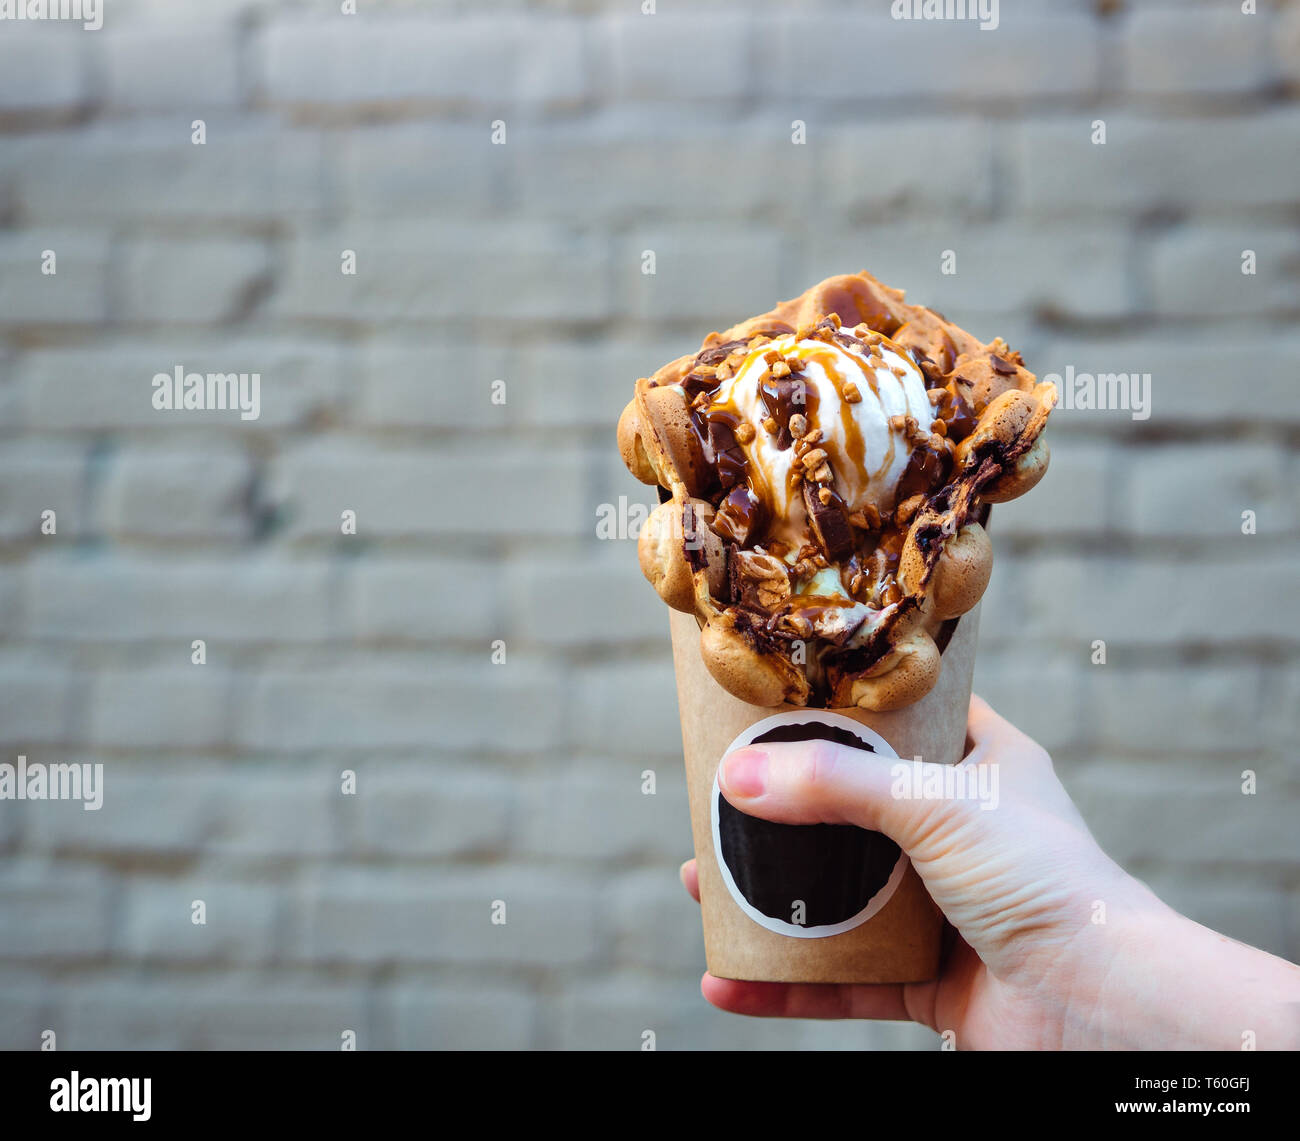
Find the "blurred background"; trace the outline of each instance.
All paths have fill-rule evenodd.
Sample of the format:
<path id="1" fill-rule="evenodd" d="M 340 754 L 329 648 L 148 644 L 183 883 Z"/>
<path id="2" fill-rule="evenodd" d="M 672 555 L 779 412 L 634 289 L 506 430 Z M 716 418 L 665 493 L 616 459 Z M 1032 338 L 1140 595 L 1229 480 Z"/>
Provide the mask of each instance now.
<path id="1" fill-rule="evenodd" d="M 866 268 L 988 340 L 1002 334 L 1037 372 L 1151 373 L 1152 412 L 1057 410 L 1052 471 L 1032 495 L 992 516 L 998 563 L 984 609 L 976 688 L 1046 746 L 1104 846 L 1178 908 L 1225 933 L 1295 959 L 1300 953 L 1300 856 L 1296 832 L 1300 379 L 1300 5 L 1061 0 L 1000 4 L 998 27 L 892 20 L 881 2 L 632 2 L 361 2 L 353 16 L 336 0 L 108 0 L 102 28 L 0 21 L 0 739 L 3 761 L 103 763 L 105 804 L 0 801 L 0 1047 L 34 1049 L 51 1029 L 60 1048 L 337 1048 L 348 1030 L 362 1047 L 639 1048 L 648 1028 L 660 1047 L 936 1047 L 919 1027 L 749 1021 L 712 1011 L 697 994 L 703 956 L 697 913 L 676 880 L 690 845 L 665 609 L 638 574 L 633 539 L 597 540 L 599 506 L 650 500 L 619 463 L 612 427 L 636 377 L 828 274 Z M 176 370 L 261 374 L 261 415 L 154 410 L 151 377 Z"/>

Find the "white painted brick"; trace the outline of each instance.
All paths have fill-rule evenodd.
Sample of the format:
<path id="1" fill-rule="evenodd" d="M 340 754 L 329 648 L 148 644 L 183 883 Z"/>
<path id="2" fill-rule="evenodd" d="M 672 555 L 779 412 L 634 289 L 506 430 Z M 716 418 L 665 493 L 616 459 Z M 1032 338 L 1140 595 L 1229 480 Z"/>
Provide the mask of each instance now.
<path id="1" fill-rule="evenodd" d="M 585 427 L 612 432 L 638 378 L 652 375 L 660 366 L 698 348 L 698 344 L 678 343 L 654 344 L 600 340 L 576 344 L 532 345 L 515 353 L 507 378 L 508 404 L 521 423 L 542 428 Z"/>
<path id="2" fill-rule="evenodd" d="M 684 769 L 680 759 L 658 760 L 634 757 L 619 761 L 598 759 L 578 769 L 566 769 L 520 783 L 520 803 L 512 838 L 512 848 L 523 855 L 591 860 L 601 862 L 659 857 L 667 860 L 688 858 L 692 848 Z M 654 794 L 643 793 L 645 770 L 653 772 Z"/>
<path id="3" fill-rule="evenodd" d="M 1245 546 L 1232 558 L 1213 558 L 1140 560 L 1115 554 L 1054 556 L 1033 559 L 1023 570 L 1029 626 L 1037 633 L 1057 636 L 1086 653 L 1094 639 L 1105 640 L 1112 664 L 1123 659 L 1111 646 L 1139 647 L 1199 644 L 1241 643 L 1257 649 L 1261 643 L 1297 640 L 1297 631 L 1279 625 L 1278 614 L 1284 610 L 1295 576 L 1297 551 L 1263 551 L 1255 555 Z"/>
<path id="4" fill-rule="evenodd" d="M 101 491 L 103 530 L 117 538 L 207 538 L 232 540 L 247 537 L 252 526 L 247 503 L 254 472 L 245 452 L 231 447 L 202 445 L 180 449 L 135 449 L 127 451 L 114 461 Z"/>
<path id="5" fill-rule="evenodd" d="M 363 106 L 395 103 L 492 104 L 501 96 L 566 104 L 582 99 L 588 87 L 579 20 L 532 21 L 512 27 L 493 19 L 468 15 L 452 21 L 413 16 L 368 20 L 273 21 L 260 32 L 257 48 L 264 97 L 270 101 L 297 104 L 358 104 Z"/>
<path id="6" fill-rule="evenodd" d="M 1166 9 L 1149 8 L 1132 11 L 1124 22 L 1122 37 L 1122 64 L 1127 91 L 1143 94 L 1174 95 L 1189 93 L 1249 93 L 1261 90 L 1271 78 L 1266 52 L 1271 21 L 1268 13 L 1243 14 L 1237 5 L 1188 11 L 1185 6 Z"/>
<path id="7" fill-rule="evenodd" d="M 167 322 L 221 323 L 241 312 L 253 290 L 268 271 L 267 247 L 255 240 L 234 238 L 181 241 L 173 238 L 131 242 L 124 251 L 117 306 L 123 320 L 149 324 Z"/>
<path id="8" fill-rule="evenodd" d="M 816 121 L 808 125 L 809 140 L 805 147 L 824 154 L 828 205 L 850 219 L 878 217 L 882 211 L 912 215 L 943 212 L 963 216 L 986 214 L 993 206 L 993 138 L 987 121 L 971 117 L 946 115 L 940 118 L 889 119 L 861 126 L 824 128 Z M 777 186 L 785 186 L 786 157 Z"/>
<path id="9" fill-rule="evenodd" d="M 1151 373 L 1150 424 L 1158 427 L 1260 425 L 1260 408 L 1267 408 L 1270 423 L 1300 424 L 1300 386 L 1292 380 L 1300 371 L 1300 340 L 1286 333 L 1235 340 L 1228 367 L 1223 354 L 1221 336 L 1187 330 L 1174 336 L 1107 336 L 1098 339 L 1065 337 L 1052 341 L 1036 354 L 1035 367 L 1040 377 L 1064 376 L 1068 365 L 1080 373 Z M 1081 428 L 1100 428 L 1117 434 L 1135 426 L 1129 410 L 1091 411 L 1067 408 L 1063 402 L 1051 413 L 1054 434 Z M 1242 384 L 1249 388 L 1251 401 L 1241 400 Z"/>
<path id="10" fill-rule="evenodd" d="M 982 649 L 976 658 L 972 690 L 989 702 L 998 713 L 1050 751 L 1075 747 L 1086 736 L 1084 665 L 1087 661 L 1087 647 L 1070 657 L 1050 653 L 1032 626 L 1025 632 L 1036 635 L 995 651 Z"/>
<path id="11" fill-rule="evenodd" d="M 98 324 L 106 320 L 109 244 L 106 238 L 74 232 L 25 231 L 0 238 L 0 323 L 24 326 L 43 325 Z M 46 250 L 55 254 L 53 274 L 44 273 Z"/>
<path id="12" fill-rule="evenodd" d="M 297 222 L 320 214 L 334 197 L 334 182 L 319 132 L 287 128 L 278 120 L 209 121 L 205 146 L 191 143 L 191 115 L 185 114 L 160 121 L 107 123 L 79 133 L 75 148 L 64 133 L 39 134 L 12 143 L 17 202 L 23 217 L 34 223 L 79 224 L 89 220 L 126 220 L 152 222 L 159 220 L 254 221 L 291 217 Z M 93 191 L 88 193 L 85 171 L 95 171 Z"/>
<path id="13" fill-rule="evenodd" d="M 232 107 L 241 103 L 237 29 L 226 22 L 207 22 L 202 18 L 168 26 L 115 25 L 95 40 L 104 76 L 106 100 L 115 107 L 161 111 L 184 109 L 184 114 L 216 107 Z"/>
<path id="14" fill-rule="evenodd" d="M 609 315 L 608 242 L 590 233 L 525 220 L 478 226 L 437 221 L 386 225 L 358 223 L 341 232 L 304 235 L 290 243 L 283 280 L 271 303 L 272 314 L 280 317 L 372 321 L 507 317 L 514 321 L 598 319 Z M 343 250 L 356 251 L 356 275 L 341 273 Z M 502 310 L 504 283 L 509 282 L 509 311 Z"/>
<path id="15" fill-rule="evenodd" d="M 1087 95 L 1098 89 L 1100 48 L 1097 24 L 1089 14 L 1065 12 L 1007 14 L 997 29 L 984 31 L 974 21 L 945 22 L 890 20 L 888 7 L 882 5 L 867 13 L 833 13 L 811 21 L 804 13 L 788 13 L 769 29 L 759 30 L 759 60 L 774 57 L 765 77 L 777 94 L 794 99 L 957 99 L 964 103 L 980 99 L 1032 99 L 1046 96 Z"/>
<path id="16" fill-rule="evenodd" d="M 67 1032 L 59 1037 L 61 1049 L 142 1049 L 339 1050 L 345 1029 L 357 1033 L 359 1048 L 366 1048 L 366 1004 L 363 990 L 335 985 L 323 986 L 282 979 L 264 983 L 234 978 L 215 981 L 98 980 L 70 991 L 65 1000 Z"/>
<path id="17" fill-rule="evenodd" d="M 54 667 L 32 665 L 15 657 L 0 660 L 0 730 L 14 755 L 28 747 L 36 745 L 56 745 L 73 740 L 73 716 L 79 691 L 76 675 Z M 13 755 L 4 759 L 13 764 Z"/>
<path id="18" fill-rule="evenodd" d="M 593 120 L 536 124 L 513 135 L 498 160 L 508 165 L 511 205 L 529 215 L 572 220 L 577 202 L 585 215 L 615 222 L 640 222 L 648 215 L 678 216 L 687 223 L 718 217 L 734 223 L 739 218 L 784 209 L 816 192 L 839 191 L 838 183 L 828 187 L 816 179 L 818 159 L 832 144 L 814 134 L 817 145 L 792 145 L 789 121 L 717 122 L 712 116 L 666 117 L 662 104 L 614 106 Z M 719 156 L 725 154 L 725 192 L 721 192 Z M 872 193 L 866 188 L 857 190 L 855 199 Z"/>
<path id="19" fill-rule="evenodd" d="M 31 439 L 0 444 L 0 540 L 23 540 L 44 541 L 52 546 L 85 530 L 83 506 L 86 476 L 86 460 L 83 448 L 54 441 Z M 55 535 L 41 535 L 42 513 L 47 510 L 54 510 Z"/>
<path id="20" fill-rule="evenodd" d="M 538 1018 L 538 998 L 528 989 L 477 985 L 464 989 L 441 986 L 430 988 L 408 985 L 395 988 L 388 998 L 395 1030 L 394 1048 L 406 1050 L 527 1050 L 533 1046 L 533 1030 Z"/>
<path id="21" fill-rule="evenodd" d="M 1205 770 L 1105 759 L 1069 772 L 1067 784 L 1102 846 L 1122 864 L 1138 860 L 1155 860 L 1184 865 L 1224 865 L 1288 861 L 1294 852 L 1294 789 L 1277 789 L 1270 795 L 1244 795 L 1241 790 L 1241 762 L 1222 761 Z"/>
<path id="22" fill-rule="evenodd" d="M 53 1002 L 49 991 L 39 978 L 20 983 L 9 978 L 7 973 L 0 985 L 0 1048 L 8 1050 L 38 1050 L 42 1043 L 41 1033 L 51 1027 Z"/>
<path id="23" fill-rule="evenodd" d="M 564 992 L 544 1022 L 557 1048 L 579 1050 L 642 1050 L 644 1030 L 653 1030 L 655 1050 L 694 1050 L 835 1049 L 854 1050 L 894 1048 L 934 1049 L 935 1035 L 919 1027 L 849 1020 L 820 1023 L 783 1019 L 738 1018 L 711 1007 L 699 994 L 698 980 L 691 973 L 676 981 L 651 980 L 636 970 L 609 977 L 584 978 L 581 985 Z"/>
<path id="24" fill-rule="evenodd" d="M 353 624 L 359 638 L 387 641 L 478 641 L 481 645 L 505 633 L 500 568 L 477 560 L 436 558 L 418 560 L 389 558 L 382 561 L 360 560 L 347 571 L 354 617 Z"/>
<path id="25" fill-rule="evenodd" d="M 343 202 L 349 214 L 364 217 L 444 215 L 454 208 L 476 214 L 491 209 L 499 202 L 508 163 L 523 142 L 508 136 L 507 146 L 493 145 L 488 123 L 476 127 L 424 122 L 413 124 L 369 125 L 346 132 L 338 144 Z M 422 155 L 422 161 L 412 162 L 412 155 Z"/>
<path id="26" fill-rule="evenodd" d="M 1026 120 L 1012 136 L 1013 188 L 1017 206 L 1040 214 L 1146 212 L 1161 208 L 1211 208 L 1292 207 L 1300 197 L 1300 151 L 1293 146 L 1300 118 L 1292 108 L 1283 109 L 1206 119 L 1141 116 L 1126 112 L 1089 110 L 1069 116 Z M 1098 117 L 1107 122 L 1107 142 L 1102 146 L 1091 143 L 1092 121 Z"/>
<path id="27" fill-rule="evenodd" d="M 480 661 L 433 664 L 424 659 L 417 669 L 415 659 L 341 669 L 266 673 L 257 680 L 250 707 L 236 727 L 241 741 L 248 749 L 275 751 L 384 749 L 389 748 L 481 749 L 496 751 L 531 751 L 556 743 L 562 690 L 560 676 L 514 658 L 499 666 L 490 665 L 486 643 Z"/>
<path id="28" fill-rule="evenodd" d="M 287 427 L 330 413 L 342 402 L 344 354 L 327 347 L 279 341 L 217 340 L 202 336 L 179 342 L 170 340 L 117 342 L 93 348 L 35 349 L 23 354 L 15 364 L 15 384 L 21 392 L 25 415 L 32 428 L 104 430 L 129 427 L 163 430 L 173 434 L 186 428 L 209 433 L 216 427 L 247 432 Z M 153 407 L 153 377 L 159 373 L 173 374 L 178 365 L 187 372 L 260 374 L 260 418 L 245 421 L 237 410 L 161 412 Z"/>
<path id="29" fill-rule="evenodd" d="M 1127 487 L 1119 517 L 1122 528 L 1143 536 L 1197 535 L 1214 542 L 1216 552 L 1247 553 L 1258 537 L 1296 534 L 1300 524 L 1293 488 L 1285 479 L 1285 455 L 1279 447 L 1262 444 L 1205 442 L 1135 450 L 1129 454 Z M 1242 535 L 1242 511 L 1255 510 L 1258 536 Z"/>
<path id="30" fill-rule="evenodd" d="M 597 913 L 595 892 L 585 878 L 562 881 L 545 869 L 505 867 L 464 867 L 433 874 L 395 869 L 344 869 L 319 877 L 305 887 L 301 937 L 294 950 L 314 963 L 365 963 L 418 962 L 516 964 L 552 968 L 589 962 L 595 953 Z M 492 924 L 495 900 L 504 901 L 506 923 Z"/>
<path id="31" fill-rule="evenodd" d="M 676 702 L 676 688 L 667 639 L 654 661 L 614 662 L 584 668 L 575 676 L 578 723 L 575 727 L 576 742 L 595 752 L 617 758 L 677 758 L 681 756 L 681 734 Z"/>
<path id="32" fill-rule="evenodd" d="M 70 110 L 81 104 L 86 97 L 83 57 L 84 38 L 80 26 L 67 25 L 59 26 L 42 25 L 38 28 L 22 28 L 6 22 L 5 35 L 0 38 L 0 112 Z"/>
<path id="33" fill-rule="evenodd" d="M 1254 317 L 1262 314 L 1295 312 L 1300 306 L 1300 234 L 1296 230 L 1255 225 L 1231 228 L 1200 223 L 1193 227 L 1183 226 L 1157 239 L 1153 244 L 1151 271 L 1155 311 L 1161 315 L 1223 318 L 1231 316 Z M 1243 251 L 1254 250 L 1256 257 L 1255 273 L 1243 274 Z"/>
<path id="34" fill-rule="evenodd" d="M 666 638 L 667 634 L 666 607 L 640 572 L 633 538 L 606 543 L 611 549 L 596 559 L 588 552 L 582 557 L 559 560 L 529 559 L 511 571 L 512 628 L 529 641 L 561 645 L 598 645 Z"/>
<path id="35" fill-rule="evenodd" d="M 1221 750 L 1239 752 L 1258 748 L 1263 734 L 1260 703 L 1261 679 L 1260 668 L 1252 666 L 1129 668 L 1111 657 L 1108 665 L 1094 667 L 1086 680 L 1092 708 L 1089 720 L 1098 745 L 1103 749 L 1204 754 Z"/>
<path id="36" fill-rule="evenodd" d="M 617 964 L 647 966 L 663 969 L 702 969 L 705 962 L 703 939 L 698 905 L 684 891 L 675 866 L 666 864 L 655 868 L 637 869 L 611 879 L 604 894 L 615 936 L 614 959 Z M 683 859 L 690 849 L 682 849 Z"/>
<path id="37" fill-rule="evenodd" d="M 163 640 L 173 643 L 178 663 L 189 663 L 192 639 L 207 640 L 209 664 L 220 664 L 224 642 L 318 641 L 329 636 L 333 626 L 329 564 L 317 560 L 269 561 L 244 558 L 227 560 L 143 559 L 103 556 L 75 561 L 52 558 L 34 560 L 28 564 L 29 629 L 32 637 L 72 642 Z"/>
<path id="38" fill-rule="evenodd" d="M 256 772 L 227 767 L 218 772 L 220 781 L 213 830 L 203 849 L 219 856 L 250 857 L 268 856 L 301 859 L 330 855 L 335 850 L 333 820 L 337 802 L 341 797 L 341 766 L 314 765 L 271 770 L 260 760 Z"/>
<path id="39" fill-rule="evenodd" d="M 460 442 L 436 449 L 392 448 L 378 454 L 373 447 L 336 439 L 317 439 L 286 452 L 272 467 L 271 496 L 285 516 L 291 536 L 340 536 L 342 511 L 356 511 L 357 537 L 447 534 L 519 536 L 594 534 L 594 505 L 587 504 L 584 487 L 587 457 L 572 450 L 502 449 L 485 462 L 480 447 Z"/>
<path id="40" fill-rule="evenodd" d="M 1135 305 L 1128 273 L 1130 237 L 1109 227 L 1087 230 L 1005 223 L 976 227 L 957 217 L 941 217 L 929 220 L 867 229 L 818 228 L 801 250 L 804 268 L 800 280 L 815 281 L 829 275 L 865 268 L 887 284 L 906 291 L 911 302 L 935 308 L 986 342 L 1001 334 L 1015 344 L 1014 334 L 1001 319 L 993 328 L 967 314 L 1020 315 L 1030 313 L 1067 314 L 1088 319 L 1127 316 Z M 946 250 L 955 254 L 955 274 L 942 272 Z"/>
<path id="41" fill-rule="evenodd" d="M 357 414 L 363 423 L 395 428 L 502 429 L 516 421 L 520 389 L 530 380 L 508 364 L 513 356 L 503 344 L 426 343 L 419 347 L 384 343 L 367 350 L 361 360 L 362 391 Z M 505 403 L 500 403 L 496 381 L 505 381 Z"/>
<path id="42" fill-rule="evenodd" d="M 782 274 L 787 242 L 781 234 L 769 228 L 685 225 L 641 230 L 622 244 L 614 276 L 621 294 L 629 298 L 629 312 L 646 321 L 690 320 L 694 328 L 706 329 L 705 321 L 719 321 L 721 328 L 768 309 L 791 292 Z M 645 250 L 655 253 L 654 274 L 643 273 Z"/>
<path id="43" fill-rule="evenodd" d="M 17 959 L 59 960 L 92 959 L 108 951 L 112 890 L 108 877 L 101 870 L 60 865 L 9 861 L 0 873 L 0 911 L 7 917 L 0 929 L 0 956 Z"/>
<path id="44" fill-rule="evenodd" d="M 402 857 L 500 852 L 507 842 L 515 789 L 505 774 L 487 770 L 483 765 L 458 767 L 422 762 L 415 765 L 370 763 L 359 771 L 356 797 L 343 799 L 343 815 L 355 817 L 356 851 Z"/>
<path id="45" fill-rule="evenodd" d="M 25 817 L 27 842 L 38 852 L 106 854 L 110 853 L 177 854 L 199 852 L 211 836 L 216 797 L 222 785 L 213 765 L 165 762 L 157 768 L 142 768 L 92 754 L 77 754 L 76 761 L 103 764 L 104 794 L 101 808 L 87 812 L 81 802 L 32 802 Z M 28 761 L 54 759 L 32 755 Z"/>
<path id="46" fill-rule="evenodd" d="M 1106 530 L 1113 512 L 1108 491 L 1116 454 L 1109 445 L 1065 437 L 1058 440 L 1048 436 L 1052 453 L 1048 470 L 1041 481 L 1029 493 L 1009 503 L 997 504 L 989 525 L 994 536 L 1030 537 L 1044 535 L 1093 534 Z"/>
<path id="47" fill-rule="evenodd" d="M 219 747 L 225 741 L 232 679 L 229 672 L 213 665 L 197 666 L 183 660 L 168 669 L 128 670 L 119 668 L 101 673 L 93 685 L 89 715 L 90 742 L 101 748 L 139 750 L 180 748 L 201 749 Z"/>
<path id="48" fill-rule="evenodd" d="M 603 26 L 602 54 L 608 52 L 607 62 L 613 76 L 613 92 L 616 98 L 638 100 L 741 100 L 755 87 L 754 24 L 753 18 L 738 12 L 705 14 L 665 8 L 651 17 L 632 13 L 608 20 Z"/>
<path id="49" fill-rule="evenodd" d="M 120 951 L 127 958 L 144 961 L 175 960 L 189 963 L 211 961 L 238 963 L 265 963 L 274 952 L 277 910 L 277 890 L 267 884 L 209 879 L 200 874 L 179 880 L 136 878 L 125 894 Z M 205 923 L 193 923 L 194 901 L 203 901 Z"/>

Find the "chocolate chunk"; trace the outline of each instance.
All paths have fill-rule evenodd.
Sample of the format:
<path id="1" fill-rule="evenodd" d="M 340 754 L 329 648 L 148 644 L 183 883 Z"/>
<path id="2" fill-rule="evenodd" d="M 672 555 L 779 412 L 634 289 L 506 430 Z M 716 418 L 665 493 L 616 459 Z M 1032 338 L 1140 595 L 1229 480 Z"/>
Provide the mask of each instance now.
<path id="1" fill-rule="evenodd" d="M 746 350 L 748 342 L 741 340 L 733 340 L 703 351 L 697 355 L 694 361 L 695 365 L 710 365 L 715 364 L 723 360 L 733 352 L 739 350 Z"/>
<path id="2" fill-rule="evenodd" d="M 744 547 L 761 523 L 762 506 L 753 496 L 747 486 L 742 484 L 734 487 L 720 503 L 711 525 L 714 532 L 723 539 Z"/>
<path id="3" fill-rule="evenodd" d="M 897 502 L 902 502 L 919 493 L 927 493 L 943 480 L 947 463 L 946 457 L 923 447 L 914 450 L 900 479 L 897 491 Z"/>
<path id="4" fill-rule="evenodd" d="M 821 503 L 814 485 L 804 481 L 802 488 L 813 534 L 827 559 L 832 562 L 839 562 L 853 552 L 853 532 L 842 503 L 836 496 L 829 505 Z"/>
<path id="5" fill-rule="evenodd" d="M 735 438 L 733 424 L 721 416 L 711 416 L 707 422 L 707 438 L 711 456 L 722 490 L 728 490 L 744 480 L 746 468 L 746 458 L 743 450 Z"/>
<path id="6" fill-rule="evenodd" d="M 1016 365 L 995 354 L 990 353 L 990 361 L 993 369 L 997 374 L 1005 376 L 1013 375 L 1017 372 Z"/>

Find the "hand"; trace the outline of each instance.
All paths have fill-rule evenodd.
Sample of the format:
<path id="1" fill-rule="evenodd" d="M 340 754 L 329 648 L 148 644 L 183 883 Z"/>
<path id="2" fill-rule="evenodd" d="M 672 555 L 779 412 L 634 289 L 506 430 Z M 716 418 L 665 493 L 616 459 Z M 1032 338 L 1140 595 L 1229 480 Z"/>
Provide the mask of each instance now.
<path id="1" fill-rule="evenodd" d="M 704 976 L 702 991 L 711 1004 L 736 1013 L 788 1017 L 909 1019 L 955 1035 L 958 1048 L 1032 1048 L 1152 1046 L 1241 1049 L 1243 1032 L 1257 1033 L 1260 1048 L 1300 1042 L 1300 1028 L 1281 1000 L 1300 1001 L 1300 969 L 1268 954 L 1235 944 L 1178 915 L 1104 854 L 1062 786 L 1045 751 L 976 697 L 971 700 L 968 732 L 974 747 L 962 764 L 998 767 L 999 803 L 992 811 L 969 799 L 898 799 L 891 795 L 893 760 L 821 740 L 746 747 L 729 756 L 719 772 L 720 791 L 741 812 L 778 822 L 852 824 L 882 832 L 900 844 L 955 931 L 937 981 L 907 984 L 851 985 L 753 983 Z M 1196 990 L 1225 987 L 1225 969 L 1235 975 L 1237 993 L 1196 1018 Z M 682 865 L 683 884 L 699 900 L 694 860 Z"/>

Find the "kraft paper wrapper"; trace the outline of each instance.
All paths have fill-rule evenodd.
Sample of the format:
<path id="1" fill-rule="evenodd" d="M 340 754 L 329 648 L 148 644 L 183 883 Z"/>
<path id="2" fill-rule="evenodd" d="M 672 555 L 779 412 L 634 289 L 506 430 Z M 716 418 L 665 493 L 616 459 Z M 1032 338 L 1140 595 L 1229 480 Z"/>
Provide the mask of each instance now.
<path id="1" fill-rule="evenodd" d="M 715 855 L 712 821 L 712 789 L 719 760 L 733 740 L 748 727 L 776 713 L 803 711 L 791 705 L 770 708 L 748 705 L 726 692 L 714 680 L 700 658 L 698 625 L 692 615 L 671 611 L 670 619 L 708 969 L 715 976 L 739 980 L 836 983 L 924 982 L 937 976 L 943 918 L 910 864 L 893 895 L 877 913 L 853 930 L 820 938 L 797 938 L 768 930 L 745 914 L 727 889 Z M 928 696 L 908 708 L 877 714 L 854 708 L 832 710 L 880 733 L 902 758 L 954 764 L 963 756 L 978 625 L 978 606 L 960 620 L 942 654 L 940 678 Z"/>

